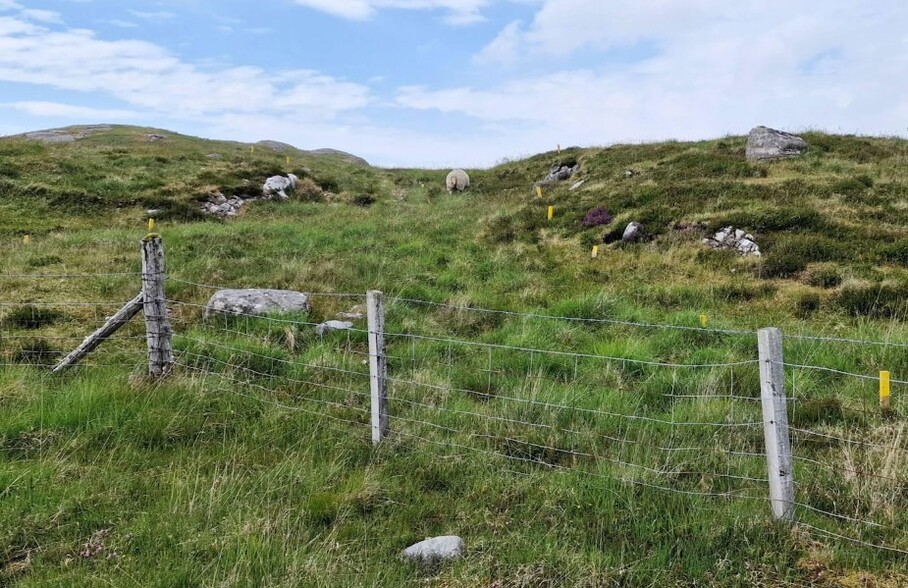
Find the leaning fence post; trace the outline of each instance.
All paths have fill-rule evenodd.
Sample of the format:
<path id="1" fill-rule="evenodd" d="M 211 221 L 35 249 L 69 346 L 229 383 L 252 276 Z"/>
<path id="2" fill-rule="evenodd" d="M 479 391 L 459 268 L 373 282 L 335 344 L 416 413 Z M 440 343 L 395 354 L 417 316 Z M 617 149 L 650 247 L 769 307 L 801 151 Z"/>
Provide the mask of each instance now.
<path id="1" fill-rule="evenodd" d="M 168 318 L 165 295 L 164 251 L 161 237 L 151 233 L 142 242 L 143 265 L 142 276 L 142 287 L 144 298 L 144 311 L 149 364 L 149 373 L 152 378 L 159 378 L 169 373 L 174 363 L 172 345 L 172 331 Z"/>
<path id="2" fill-rule="evenodd" d="M 371 416 L 372 438 L 374 444 L 379 444 L 388 433 L 389 429 L 388 396 L 387 391 L 387 359 L 385 354 L 384 333 L 384 298 L 381 291 L 368 291 L 367 296 L 368 335 L 371 399 Z"/>
<path id="3" fill-rule="evenodd" d="M 771 504 L 774 516 L 777 520 L 790 521 L 794 520 L 794 486 L 791 447 L 788 422 L 782 338 L 782 332 L 776 328 L 767 328 L 758 330 L 758 342 L 763 420 Z"/>

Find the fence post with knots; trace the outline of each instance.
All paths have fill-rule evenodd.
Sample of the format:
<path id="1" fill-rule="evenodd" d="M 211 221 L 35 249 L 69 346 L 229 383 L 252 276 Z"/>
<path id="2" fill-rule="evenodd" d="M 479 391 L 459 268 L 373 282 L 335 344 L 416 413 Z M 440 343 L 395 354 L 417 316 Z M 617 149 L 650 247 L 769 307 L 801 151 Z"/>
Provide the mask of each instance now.
<path id="1" fill-rule="evenodd" d="M 383 293 L 379 291 L 367 291 L 367 307 L 371 406 L 371 423 L 373 444 L 380 444 L 389 431 L 389 421 L 387 383 L 387 359 L 385 350 L 384 335 L 385 314 Z"/>
<path id="2" fill-rule="evenodd" d="M 758 331 L 758 340 L 762 409 L 771 503 L 774 519 L 790 522 L 794 520 L 794 486 L 790 434 L 788 422 L 782 338 L 782 332 L 776 328 L 766 328 Z"/>
<path id="3" fill-rule="evenodd" d="M 143 265 L 142 274 L 142 286 L 149 367 L 149 373 L 152 378 L 161 378 L 169 373 L 174 363 L 172 343 L 172 330 L 168 317 L 165 295 L 165 282 L 164 251 L 162 239 L 158 235 L 150 234 L 142 242 Z"/>

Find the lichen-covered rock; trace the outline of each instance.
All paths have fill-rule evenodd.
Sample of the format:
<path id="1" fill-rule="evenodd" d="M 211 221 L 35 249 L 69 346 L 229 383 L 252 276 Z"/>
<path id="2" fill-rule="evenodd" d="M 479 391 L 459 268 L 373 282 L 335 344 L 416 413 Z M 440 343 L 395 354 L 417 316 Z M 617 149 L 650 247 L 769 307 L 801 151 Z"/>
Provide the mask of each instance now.
<path id="1" fill-rule="evenodd" d="M 226 289 L 215 292 L 206 305 L 205 318 L 214 314 L 243 315 L 253 315 L 278 314 L 294 312 L 308 312 L 311 308 L 308 295 L 300 292 L 285 290 L 261 289 Z"/>
<path id="2" fill-rule="evenodd" d="M 406 548 L 402 553 L 402 557 L 407 560 L 418 563 L 438 563 L 446 561 L 458 559 L 463 555 L 464 543 L 461 537 L 457 536 L 442 536 L 440 537 L 430 538 Z"/>
<path id="3" fill-rule="evenodd" d="M 736 251 L 742 255 L 747 256 L 761 256 L 761 252 L 753 236 L 740 229 L 731 226 L 720 229 L 710 238 L 704 238 L 703 244 L 714 249 L 727 249 Z"/>
<path id="4" fill-rule="evenodd" d="M 288 174 L 288 176 L 273 176 L 267 179 L 263 187 L 263 194 L 265 198 L 272 198 L 276 197 L 282 200 L 286 200 L 290 197 L 287 192 L 291 192 L 297 187 L 298 179 L 294 174 Z"/>
<path id="5" fill-rule="evenodd" d="M 462 192 L 470 187 L 470 179 L 468 174 L 462 169 L 455 169 L 448 174 L 446 178 L 446 188 L 449 193 L 456 191 Z"/>
<path id="6" fill-rule="evenodd" d="M 808 147 L 807 143 L 800 137 L 789 133 L 762 126 L 758 126 L 751 130 L 749 134 L 745 152 L 746 158 L 753 161 L 770 161 L 800 156 Z"/>
<path id="7" fill-rule="evenodd" d="M 548 187 L 554 185 L 559 182 L 567 180 L 575 176 L 581 169 L 579 163 L 572 166 L 557 164 L 551 166 L 550 171 L 546 178 L 534 184 L 539 187 Z"/>
<path id="8" fill-rule="evenodd" d="M 331 320 L 320 324 L 315 327 L 316 334 L 320 337 L 331 331 L 346 330 L 350 330 L 354 326 L 352 322 L 344 321 Z"/>

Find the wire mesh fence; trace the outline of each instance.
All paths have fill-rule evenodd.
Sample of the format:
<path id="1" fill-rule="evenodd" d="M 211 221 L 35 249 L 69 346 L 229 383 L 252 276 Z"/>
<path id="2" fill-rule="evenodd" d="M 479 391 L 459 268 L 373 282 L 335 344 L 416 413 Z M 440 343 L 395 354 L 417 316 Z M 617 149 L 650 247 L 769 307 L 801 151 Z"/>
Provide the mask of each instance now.
<path id="1" fill-rule="evenodd" d="M 692 497 L 700 508 L 731 508 L 747 503 L 768 513 L 767 462 L 759 360 L 754 331 L 490 310 L 404 298 L 389 299 L 384 332 L 391 447 L 421 447 L 516 468 L 615 480 L 649 490 Z M 796 335 L 785 339 L 785 388 L 795 485 L 795 523 L 820 540 L 858 545 L 897 556 L 908 555 L 908 438 L 902 404 L 880 408 L 880 375 L 869 366 L 891 369 L 892 397 L 898 399 L 908 385 L 902 343 Z M 174 331 L 174 374 L 184 382 L 255 400 L 281 410 L 307 413 L 367 438 L 372 405 L 369 338 L 364 293 L 311 293 L 312 311 L 299 314 L 211 313 L 206 301 L 220 286 L 169 277 L 166 303 Z M 120 306 L 136 288 L 140 274 L 0 275 L 28 295 L 0 300 L 0 371 L 45 369 Z M 141 321 L 125 327 L 83 366 L 134 368 L 143 362 L 145 336 Z M 339 316 L 353 324 L 339 330 L 319 328 Z M 67 285 L 79 280 L 98 280 L 92 288 Z M 858 347 L 861 353 L 843 352 L 835 346 Z"/>

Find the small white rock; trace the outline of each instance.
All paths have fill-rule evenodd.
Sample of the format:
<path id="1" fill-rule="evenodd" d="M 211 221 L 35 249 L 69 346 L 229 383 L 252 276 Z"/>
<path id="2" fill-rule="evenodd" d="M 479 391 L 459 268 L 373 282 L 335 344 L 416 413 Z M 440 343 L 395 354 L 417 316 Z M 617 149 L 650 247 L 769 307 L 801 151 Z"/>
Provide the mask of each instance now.
<path id="1" fill-rule="evenodd" d="M 339 330 L 348 330 L 353 328 L 353 323 L 344 321 L 331 320 L 318 325 L 317 325 L 315 329 L 318 336 L 323 336 L 328 332 Z"/>
<path id="2" fill-rule="evenodd" d="M 461 537 L 457 536 L 439 536 L 441 537 L 428 538 L 405 549 L 402 553 L 403 558 L 413 562 L 426 563 L 440 562 L 458 559 L 463 555 L 464 543 Z"/>

